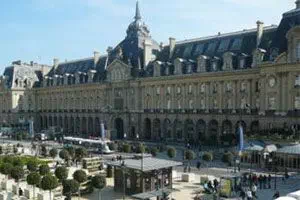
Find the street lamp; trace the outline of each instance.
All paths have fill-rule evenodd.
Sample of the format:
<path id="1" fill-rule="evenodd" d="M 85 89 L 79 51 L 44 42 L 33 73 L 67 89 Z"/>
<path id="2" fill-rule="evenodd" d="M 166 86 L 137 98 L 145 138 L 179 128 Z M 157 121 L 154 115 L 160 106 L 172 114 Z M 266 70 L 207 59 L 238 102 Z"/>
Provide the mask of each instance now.
<path id="1" fill-rule="evenodd" d="M 124 139 L 126 140 L 127 135 L 128 134 L 124 133 Z"/>

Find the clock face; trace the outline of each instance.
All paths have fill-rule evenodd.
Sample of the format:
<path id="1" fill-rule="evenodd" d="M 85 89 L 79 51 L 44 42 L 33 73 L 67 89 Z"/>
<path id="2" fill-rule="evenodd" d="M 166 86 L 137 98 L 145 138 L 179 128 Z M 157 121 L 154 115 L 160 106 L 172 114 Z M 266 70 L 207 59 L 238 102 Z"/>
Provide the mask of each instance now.
<path id="1" fill-rule="evenodd" d="M 274 87 L 276 83 L 276 81 L 274 77 L 273 77 L 269 79 L 269 85 L 270 87 Z"/>

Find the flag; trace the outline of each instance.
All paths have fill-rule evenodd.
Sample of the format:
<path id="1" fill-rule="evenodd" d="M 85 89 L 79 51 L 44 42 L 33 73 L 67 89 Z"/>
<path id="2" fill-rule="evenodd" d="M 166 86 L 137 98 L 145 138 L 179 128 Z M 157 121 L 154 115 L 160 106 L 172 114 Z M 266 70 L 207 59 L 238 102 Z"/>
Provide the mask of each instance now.
<path id="1" fill-rule="evenodd" d="M 104 123 L 101 123 L 101 136 L 104 141 L 105 138 L 105 128 Z"/>
<path id="2" fill-rule="evenodd" d="M 239 125 L 238 131 L 239 139 L 239 152 L 242 152 L 244 147 L 244 134 L 242 125 Z"/>

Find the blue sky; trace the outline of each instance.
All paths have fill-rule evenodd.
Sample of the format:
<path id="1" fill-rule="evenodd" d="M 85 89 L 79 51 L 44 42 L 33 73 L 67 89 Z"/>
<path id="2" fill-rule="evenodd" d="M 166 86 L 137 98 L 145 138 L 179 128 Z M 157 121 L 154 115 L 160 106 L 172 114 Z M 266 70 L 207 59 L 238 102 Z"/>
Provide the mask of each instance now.
<path id="1" fill-rule="evenodd" d="M 32 60 L 39 63 L 52 64 L 52 60 L 55 56 L 62 61 L 83 58 L 92 56 L 94 50 L 100 51 L 103 55 L 108 46 L 116 46 L 125 36 L 126 30 L 134 15 L 136 0 L 2 0 L 0 10 L 0 72 L 14 60 L 20 60 L 28 62 Z M 167 42 L 170 35 L 178 40 L 213 35 L 219 32 L 223 33 L 256 27 L 256 20 L 261 20 L 267 25 L 280 23 L 282 13 L 295 8 L 294 0 L 139 0 L 143 19 L 150 29 L 152 37 L 159 42 Z"/>

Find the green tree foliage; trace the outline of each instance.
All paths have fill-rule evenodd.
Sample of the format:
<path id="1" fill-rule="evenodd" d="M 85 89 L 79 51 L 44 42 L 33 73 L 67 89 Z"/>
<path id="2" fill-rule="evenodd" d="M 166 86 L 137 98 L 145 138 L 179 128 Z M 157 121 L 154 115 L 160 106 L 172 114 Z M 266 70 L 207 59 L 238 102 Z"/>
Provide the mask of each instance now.
<path id="1" fill-rule="evenodd" d="M 24 171 L 23 167 L 16 166 L 14 167 L 13 167 L 10 174 L 13 179 L 15 179 L 16 182 L 19 182 L 20 179 L 24 177 Z"/>
<path id="2" fill-rule="evenodd" d="M 38 167 L 38 162 L 35 160 L 30 160 L 27 164 L 27 169 L 31 172 L 33 172 L 37 171 Z"/>
<path id="3" fill-rule="evenodd" d="M 39 185 L 41 181 L 41 177 L 39 173 L 35 172 L 30 173 L 27 177 L 26 180 L 28 184 L 33 186 L 33 199 L 35 199 L 35 187 Z"/>
<path id="4" fill-rule="evenodd" d="M 176 157 L 176 149 L 172 147 L 170 147 L 169 149 L 168 147 L 167 153 L 168 157 L 172 159 L 172 158 Z"/>
<path id="5" fill-rule="evenodd" d="M 67 196 L 68 199 L 71 199 L 72 194 L 76 193 L 79 189 L 79 185 L 80 186 L 78 182 L 76 180 L 70 179 L 72 180 L 67 180 L 63 181 L 63 195 Z"/>
<path id="6" fill-rule="evenodd" d="M 48 165 L 46 164 L 42 164 L 44 165 L 40 165 L 39 170 L 40 175 L 43 176 L 44 176 L 50 173 L 50 169 Z"/>
<path id="7" fill-rule="evenodd" d="M 152 147 L 150 151 L 151 151 L 152 156 L 156 157 L 158 152 L 158 151 L 157 147 Z"/>
<path id="8" fill-rule="evenodd" d="M 59 157 L 65 161 L 66 162 L 68 162 L 70 158 L 69 152 L 65 149 L 61 150 L 59 153 Z"/>
<path id="9" fill-rule="evenodd" d="M 49 151 L 49 155 L 54 159 L 57 155 L 58 153 L 57 149 L 53 148 Z"/>
<path id="10" fill-rule="evenodd" d="M 81 170 L 78 170 L 74 172 L 73 176 L 74 180 L 75 180 L 79 183 L 82 183 L 86 181 L 87 179 L 87 175 L 85 171 Z"/>
<path id="11" fill-rule="evenodd" d="M 11 169 L 12 171 L 13 165 L 10 163 L 2 163 L 0 166 L 0 172 L 5 175 L 7 176 L 11 174 Z"/>
<path id="12" fill-rule="evenodd" d="M 105 177 L 100 175 L 97 175 L 93 177 L 91 181 L 93 187 L 98 189 L 99 191 L 98 196 L 99 194 L 99 200 L 100 198 L 100 193 L 103 188 L 106 187 L 106 179 Z"/>
<path id="13" fill-rule="evenodd" d="M 195 153 L 191 150 L 187 150 L 186 152 L 185 150 L 185 155 L 184 156 L 186 160 L 190 161 L 194 159 L 195 159 Z"/>
<path id="14" fill-rule="evenodd" d="M 213 156 L 212 153 L 208 152 L 205 152 L 202 157 L 203 160 L 209 162 L 213 160 Z"/>
<path id="15" fill-rule="evenodd" d="M 63 148 L 68 151 L 70 159 L 73 159 L 75 156 L 75 151 L 74 147 L 71 146 Z"/>
<path id="16" fill-rule="evenodd" d="M 75 158 L 80 161 L 82 160 L 82 158 L 86 157 L 88 154 L 86 149 L 81 147 L 79 149 L 78 147 L 75 151 Z"/>
<path id="17" fill-rule="evenodd" d="M 57 167 L 55 171 L 55 176 L 62 182 L 68 178 L 68 169 L 65 167 Z"/>
<path id="18" fill-rule="evenodd" d="M 118 145 L 117 144 L 112 142 L 113 143 L 109 143 L 108 145 L 110 150 L 113 151 L 117 151 L 118 149 Z"/>
<path id="19" fill-rule="evenodd" d="M 123 152 L 128 153 L 132 152 L 131 151 L 131 145 L 130 145 L 126 143 L 124 144 L 123 145 L 123 149 L 122 147 L 123 151 Z"/>
<path id="20" fill-rule="evenodd" d="M 229 152 L 227 152 L 223 154 L 222 158 L 222 162 L 226 163 L 231 164 L 233 160 L 233 154 Z"/>
<path id="21" fill-rule="evenodd" d="M 141 143 L 139 143 L 136 148 L 136 153 L 145 153 L 145 145 Z"/>
<path id="22" fill-rule="evenodd" d="M 50 192 L 50 199 L 52 199 L 51 196 L 52 190 L 56 188 L 58 185 L 58 181 L 56 177 L 50 174 L 48 174 L 44 176 L 41 181 L 40 187 L 44 190 L 49 190 Z"/>

